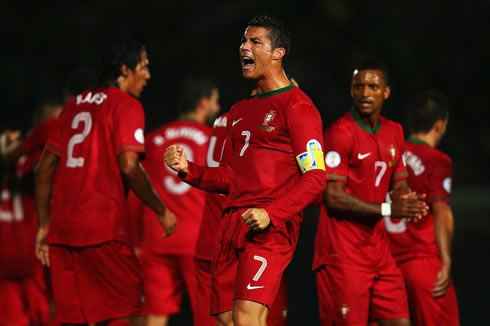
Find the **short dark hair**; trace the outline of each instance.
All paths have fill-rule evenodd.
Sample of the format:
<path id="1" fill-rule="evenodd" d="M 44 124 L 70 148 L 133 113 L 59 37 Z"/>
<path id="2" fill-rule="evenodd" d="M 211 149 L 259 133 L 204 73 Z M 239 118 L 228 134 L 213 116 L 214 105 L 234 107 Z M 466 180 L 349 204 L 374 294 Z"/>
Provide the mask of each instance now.
<path id="1" fill-rule="evenodd" d="M 129 36 L 125 36 L 111 42 L 102 56 L 101 65 L 102 65 L 100 73 L 99 81 L 102 85 L 107 84 L 114 84 L 117 79 L 121 74 L 121 68 L 124 63 L 129 69 L 134 70 L 136 66 L 141 60 L 141 52 L 145 50 L 145 46 L 139 41 Z"/>
<path id="2" fill-rule="evenodd" d="M 371 70 L 377 70 L 382 71 L 384 80 L 386 86 L 390 85 L 389 74 L 389 70 L 387 65 L 383 62 L 377 59 L 369 59 L 355 66 L 353 73 L 353 76 L 356 71 Z"/>
<path id="3" fill-rule="evenodd" d="M 179 112 L 182 113 L 194 112 L 202 97 L 211 98 L 213 90 L 217 88 L 215 84 L 209 80 L 192 77 L 187 77 L 183 82 L 181 87 L 179 99 Z"/>
<path id="4" fill-rule="evenodd" d="M 271 44 L 273 49 L 281 47 L 285 49 L 286 53 L 283 59 L 284 60 L 289 53 L 291 46 L 291 36 L 290 32 L 286 29 L 285 25 L 278 19 L 267 15 L 256 15 L 248 22 L 248 26 L 261 27 L 265 28 L 268 32 L 268 36 L 271 41 Z"/>
<path id="5" fill-rule="evenodd" d="M 449 107 L 447 99 L 442 93 L 434 90 L 425 90 L 411 101 L 409 105 L 409 113 L 408 118 L 409 128 L 411 133 L 425 133 L 429 132 L 437 121 L 442 120 L 447 120 L 449 117 Z"/>

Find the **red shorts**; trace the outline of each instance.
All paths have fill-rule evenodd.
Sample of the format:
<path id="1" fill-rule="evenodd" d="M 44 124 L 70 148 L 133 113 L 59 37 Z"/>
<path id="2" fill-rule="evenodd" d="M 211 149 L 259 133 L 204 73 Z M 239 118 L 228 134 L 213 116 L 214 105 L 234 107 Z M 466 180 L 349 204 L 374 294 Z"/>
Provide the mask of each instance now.
<path id="1" fill-rule="evenodd" d="M 239 209 L 225 214 L 220 223 L 220 239 L 213 264 L 211 290 L 211 313 L 214 315 L 232 310 L 234 300 L 245 300 L 257 302 L 265 305 L 270 308 L 275 299 L 279 289 L 283 272 L 292 259 L 294 248 L 288 237 L 288 232 L 284 224 L 279 227 L 272 226 L 261 232 L 252 232 L 248 226 L 243 222 L 241 215 L 246 209 Z"/>
<path id="2" fill-rule="evenodd" d="M 409 314 L 405 287 L 401 272 L 394 263 L 376 273 L 371 272 L 347 270 L 339 267 L 330 265 L 320 268 L 316 273 L 321 325 L 366 325 L 369 320 L 387 320 L 405 318 L 409 318 Z"/>
<path id="3" fill-rule="evenodd" d="M 215 326 L 216 318 L 210 315 L 211 282 L 211 268 L 212 262 L 210 261 L 198 259 L 196 258 L 197 291 L 196 304 L 198 308 L 194 313 L 194 325 L 207 326 Z M 267 326 L 287 326 L 287 286 L 285 278 L 283 277 L 277 296 L 272 305 L 267 318 Z"/>
<path id="4" fill-rule="evenodd" d="M 183 293 L 187 289 L 191 305 L 193 311 L 195 310 L 196 284 L 196 278 L 194 260 L 191 255 L 165 255 L 152 253 L 143 250 L 141 258 L 143 272 L 145 295 L 144 314 L 161 315 L 166 316 L 176 314 L 180 312 L 180 306 Z"/>
<path id="5" fill-rule="evenodd" d="M 437 275 L 441 267 L 441 263 L 439 259 L 435 258 L 418 258 L 403 262 L 400 266 L 404 276 L 407 289 L 411 318 L 414 325 L 439 326 L 437 325 L 454 326 L 459 325 L 459 316 L 458 305 L 455 290 L 452 283 L 445 295 L 436 299 L 432 297 L 432 289 L 437 279 Z"/>
<path id="6" fill-rule="evenodd" d="M 49 306 L 47 289 L 45 279 L 45 271 L 40 263 L 36 263 L 31 277 L 26 277 L 18 279 L 0 279 L 0 325 L 13 325 L 46 324 L 49 318 Z"/>
<path id="7" fill-rule="evenodd" d="M 143 291 L 140 267 L 132 248 L 127 244 L 115 240 L 98 245 L 89 247 L 71 247 L 56 245 L 50 245 L 49 250 L 51 275 L 55 304 L 56 315 L 59 323 L 93 323 L 112 319 L 125 317 L 141 313 L 141 302 Z"/>

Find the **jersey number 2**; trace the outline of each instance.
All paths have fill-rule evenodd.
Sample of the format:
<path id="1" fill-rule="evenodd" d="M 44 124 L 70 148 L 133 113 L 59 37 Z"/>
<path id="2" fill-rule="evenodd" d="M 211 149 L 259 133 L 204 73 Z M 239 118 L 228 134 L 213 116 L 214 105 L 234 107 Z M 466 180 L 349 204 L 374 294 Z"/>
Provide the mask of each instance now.
<path id="1" fill-rule="evenodd" d="M 76 145 L 82 143 L 90 132 L 92 127 L 92 118 L 90 112 L 79 112 L 74 118 L 71 125 L 72 129 L 77 129 L 81 121 L 84 123 L 84 127 L 81 133 L 74 134 L 70 139 L 68 143 L 68 147 L 67 156 L 66 166 L 73 168 L 80 167 L 84 165 L 84 157 L 76 157 L 78 158 L 73 157 L 73 150 Z"/>

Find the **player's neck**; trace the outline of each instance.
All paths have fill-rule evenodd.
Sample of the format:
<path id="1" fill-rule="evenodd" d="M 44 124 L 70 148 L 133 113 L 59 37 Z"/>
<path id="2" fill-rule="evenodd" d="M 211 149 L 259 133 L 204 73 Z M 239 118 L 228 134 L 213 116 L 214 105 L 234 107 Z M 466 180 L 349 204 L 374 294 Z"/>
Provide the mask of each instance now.
<path id="1" fill-rule="evenodd" d="M 436 146 L 436 140 L 437 138 L 432 131 L 428 133 L 412 133 L 408 139 L 408 140 L 415 141 L 419 140 L 418 141 L 427 145 L 433 148 L 437 147 Z"/>
<path id="2" fill-rule="evenodd" d="M 265 76 L 264 78 L 259 80 L 256 82 L 257 86 L 257 91 L 260 95 L 260 93 L 266 93 L 271 92 L 288 86 L 292 83 L 287 77 L 284 71 L 281 69 L 280 73 L 275 73 L 271 72 L 270 76 Z"/>
<path id="3" fill-rule="evenodd" d="M 204 119 L 204 117 L 202 117 L 199 115 L 198 115 L 197 111 L 195 112 L 189 112 L 181 114 L 178 119 L 181 120 L 189 121 L 193 121 L 201 123 L 203 123 Z"/>

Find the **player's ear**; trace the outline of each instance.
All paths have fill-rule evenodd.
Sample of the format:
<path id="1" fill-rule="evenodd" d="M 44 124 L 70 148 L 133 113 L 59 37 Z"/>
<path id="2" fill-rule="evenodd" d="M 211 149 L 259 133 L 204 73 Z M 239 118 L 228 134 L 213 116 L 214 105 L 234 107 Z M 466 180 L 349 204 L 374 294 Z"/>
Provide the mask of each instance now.
<path id="1" fill-rule="evenodd" d="M 285 55 L 286 54 L 286 50 L 284 48 L 280 47 L 276 48 L 272 51 L 272 60 L 275 61 L 282 59 Z"/>
<path id="2" fill-rule="evenodd" d="M 391 93 L 391 87 L 389 86 L 385 86 L 384 93 L 383 95 L 385 100 L 388 99 Z"/>
<path id="3" fill-rule="evenodd" d="M 121 70 L 120 75 L 124 77 L 127 77 L 129 73 L 129 68 L 124 64 L 121 65 Z"/>

